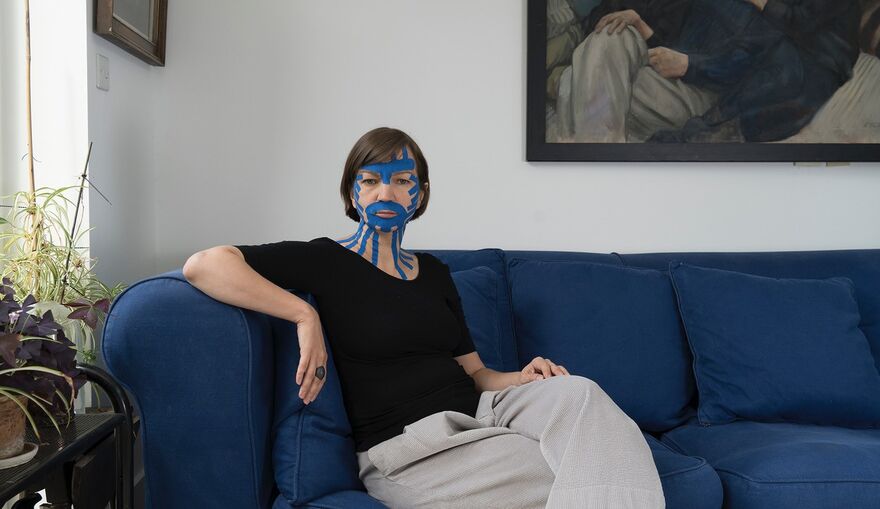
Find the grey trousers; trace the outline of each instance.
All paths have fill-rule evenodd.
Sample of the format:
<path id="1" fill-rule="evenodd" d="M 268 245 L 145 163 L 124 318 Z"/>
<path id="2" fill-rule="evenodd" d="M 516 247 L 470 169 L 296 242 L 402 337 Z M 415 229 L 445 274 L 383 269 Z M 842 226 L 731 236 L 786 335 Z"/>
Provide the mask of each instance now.
<path id="1" fill-rule="evenodd" d="M 663 492 L 652 454 L 639 428 L 596 383 L 586 378 L 572 375 L 554 377 L 496 391 L 482 392 L 475 417 L 452 411 L 438 412 L 405 426 L 403 433 L 358 453 L 359 475 L 369 494 L 391 508 L 559 508 L 611 508 L 656 509 L 665 507 Z"/>
<path id="2" fill-rule="evenodd" d="M 571 67 L 561 74 L 556 111 L 563 141 L 594 143 L 644 142 L 658 130 L 681 128 L 689 118 L 704 114 L 717 101 L 717 94 L 688 84 L 679 79 L 666 79 L 649 66 L 647 45 L 636 29 L 629 26 L 621 34 L 592 33 L 573 51 Z"/>

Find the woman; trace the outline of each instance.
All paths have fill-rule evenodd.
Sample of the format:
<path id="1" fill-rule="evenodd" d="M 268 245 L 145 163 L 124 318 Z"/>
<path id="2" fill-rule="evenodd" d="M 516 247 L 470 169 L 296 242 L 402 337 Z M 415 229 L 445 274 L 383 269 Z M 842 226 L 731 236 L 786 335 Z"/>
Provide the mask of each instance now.
<path id="1" fill-rule="evenodd" d="M 430 254 L 409 252 L 400 247 L 407 223 L 425 212 L 430 194 L 427 164 L 416 142 L 399 130 L 379 127 L 358 139 L 346 162 L 340 190 L 349 217 L 358 222 L 357 232 L 343 239 L 316 238 L 308 242 L 289 241 L 253 246 L 220 246 L 194 254 L 184 266 L 184 275 L 192 284 L 218 300 L 293 321 L 296 325 L 301 356 L 295 378 L 306 406 L 316 399 L 326 380 L 326 353 L 321 325 L 326 327 L 355 441 L 360 477 L 369 493 L 390 507 L 551 507 L 558 508 L 607 507 L 657 508 L 665 506 L 661 486 L 649 449 L 638 428 L 593 381 L 575 375 L 548 359 L 537 357 L 519 372 L 502 373 L 485 368 L 474 348 L 448 267 Z M 311 305 L 282 288 L 294 288 L 315 295 L 321 317 Z"/>

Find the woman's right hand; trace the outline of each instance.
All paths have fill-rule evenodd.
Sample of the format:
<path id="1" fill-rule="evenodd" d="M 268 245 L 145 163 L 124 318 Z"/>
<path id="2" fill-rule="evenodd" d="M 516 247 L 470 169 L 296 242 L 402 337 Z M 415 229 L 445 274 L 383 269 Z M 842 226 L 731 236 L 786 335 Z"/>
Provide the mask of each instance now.
<path id="1" fill-rule="evenodd" d="M 300 385 L 299 396 L 306 405 L 312 402 L 323 387 L 328 375 L 327 370 L 327 355 L 321 323 L 316 311 L 297 322 L 297 332 L 300 350 L 300 359 L 296 374 L 296 383 Z M 316 370 L 319 366 L 324 366 L 324 376 L 320 379 L 315 376 Z"/>
<path id="2" fill-rule="evenodd" d="M 627 26 L 633 26 L 639 32 L 643 39 L 647 41 L 655 33 L 634 9 L 629 10 L 619 11 L 610 13 L 601 18 L 597 23 L 594 32 L 599 33 L 607 27 L 607 35 L 623 33 Z"/>
<path id="3" fill-rule="evenodd" d="M 608 26 L 607 34 L 621 33 L 628 26 L 635 26 L 642 21 L 640 15 L 634 10 L 630 9 L 628 10 L 612 12 L 602 17 L 597 23 L 594 32 L 598 33 Z"/>

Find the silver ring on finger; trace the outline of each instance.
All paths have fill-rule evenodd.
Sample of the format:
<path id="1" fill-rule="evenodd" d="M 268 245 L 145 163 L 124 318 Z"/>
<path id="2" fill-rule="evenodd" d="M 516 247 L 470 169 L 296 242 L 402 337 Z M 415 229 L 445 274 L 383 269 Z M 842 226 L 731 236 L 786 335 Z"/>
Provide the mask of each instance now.
<path id="1" fill-rule="evenodd" d="M 325 377 L 326 371 L 324 367 L 325 366 L 318 366 L 315 371 L 315 377 L 320 380 L 321 380 Z"/>

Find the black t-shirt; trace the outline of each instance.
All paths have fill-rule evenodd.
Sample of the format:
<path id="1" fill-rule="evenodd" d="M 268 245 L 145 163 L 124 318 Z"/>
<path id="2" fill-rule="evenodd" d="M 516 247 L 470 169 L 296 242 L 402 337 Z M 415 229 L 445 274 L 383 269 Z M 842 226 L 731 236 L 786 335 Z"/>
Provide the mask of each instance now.
<path id="1" fill-rule="evenodd" d="M 416 279 L 403 280 L 386 273 L 361 256 L 326 236 L 306 242 L 292 241 L 237 247 L 254 270 L 278 286 L 310 293 L 315 297 L 321 322 L 328 339 L 341 384 L 343 397 L 358 453 L 403 432 L 403 426 L 440 411 L 457 411 L 474 416 L 480 397 L 473 380 L 453 358 L 475 351 L 463 314 L 460 299 L 447 265 L 428 253 L 417 253 L 419 269 Z"/>

